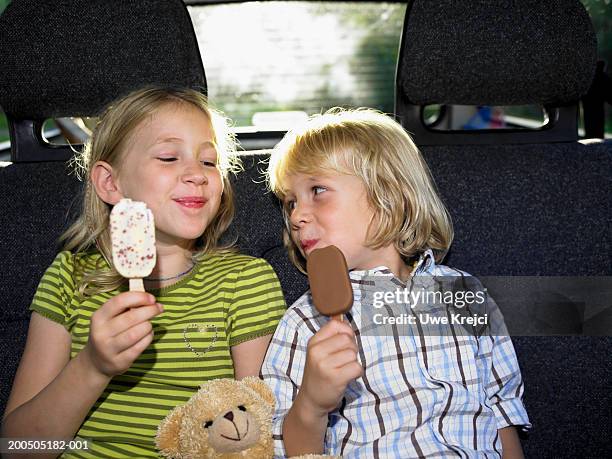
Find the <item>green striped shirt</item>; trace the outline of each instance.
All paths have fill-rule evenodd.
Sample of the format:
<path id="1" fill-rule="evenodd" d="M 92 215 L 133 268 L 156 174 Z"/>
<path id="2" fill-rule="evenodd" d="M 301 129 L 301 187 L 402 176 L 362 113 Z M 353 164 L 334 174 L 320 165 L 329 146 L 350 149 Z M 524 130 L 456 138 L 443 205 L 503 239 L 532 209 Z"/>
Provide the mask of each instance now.
<path id="1" fill-rule="evenodd" d="M 204 381 L 217 378 L 234 378 L 230 348 L 242 342 L 273 333 L 285 310 L 284 298 L 276 275 L 265 260 L 237 254 L 210 254 L 198 263 L 190 274 L 171 286 L 150 291 L 164 307 L 164 312 L 152 319 L 154 338 L 152 343 L 124 374 L 114 377 L 88 414 L 77 434 L 79 438 L 90 440 L 89 451 L 67 453 L 62 457 L 158 457 L 153 442 L 158 424 L 175 406 L 185 403 Z M 43 276 L 30 309 L 66 327 L 72 337 L 71 358 L 77 355 L 87 343 L 91 316 L 102 304 L 125 288 L 79 300 L 75 292 L 79 279 L 75 273 L 75 263 L 79 263 L 85 270 L 90 270 L 98 263 L 105 263 L 99 253 L 75 255 L 61 251 Z"/>

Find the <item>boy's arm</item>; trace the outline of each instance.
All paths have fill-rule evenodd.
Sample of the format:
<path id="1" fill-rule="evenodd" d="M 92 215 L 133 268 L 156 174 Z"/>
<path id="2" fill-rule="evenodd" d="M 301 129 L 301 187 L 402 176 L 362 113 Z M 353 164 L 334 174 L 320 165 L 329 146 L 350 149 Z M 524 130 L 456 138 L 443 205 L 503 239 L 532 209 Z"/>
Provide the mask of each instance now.
<path id="1" fill-rule="evenodd" d="M 347 323 L 331 320 L 308 340 L 306 362 L 301 386 L 293 405 L 288 413 L 283 426 L 283 435 L 286 452 L 290 456 L 312 453 L 323 453 L 323 445 L 328 422 L 328 413 L 336 409 L 342 398 L 348 383 L 362 375 L 362 368 L 357 359 L 358 350 L 353 331 Z"/>
<path id="2" fill-rule="evenodd" d="M 332 320 L 323 327 L 313 337 L 311 327 L 307 325 L 290 309 L 281 321 L 271 342 L 262 367 L 261 375 L 274 393 L 276 401 L 276 407 L 273 419 L 273 434 L 275 449 L 275 457 L 285 457 L 300 454 L 323 452 L 329 412 L 335 409 L 344 392 L 346 386 L 345 381 L 350 381 L 361 374 L 362 368 L 356 360 L 356 346 L 353 333 L 349 326 Z M 323 405 L 317 396 L 321 396 L 325 399 Z M 320 363 L 307 363 L 307 354 L 309 360 Z M 330 376 L 321 376 L 321 370 Z M 311 358 L 313 347 L 315 359 Z M 327 355 L 333 358 L 320 358 Z M 336 349 L 343 349 L 339 354 Z"/>
<path id="3" fill-rule="evenodd" d="M 298 394 L 296 399 L 285 417 L 282 430 L 285 449 L 288 456 L 294 456 L 304 454 L 322 454 L 324 451 L 324 443 L 328 420 L 328 414 L 317 413 L 313 407 Z"/>
<path id="4" fill-rule="evenodd" d="M 502 454 L 502 459 L 524 459 L 522 448 L 516 429 L 512 426 L 509 426 L 498 430 L 502 444 L 503 451 Z"/>
<path id="5" fill-rule="evenodd" d="M 298 319 L 293 316 L 290 308 L 282 318 L 271 340 L 262 365 L 260 375 L 274 394 L 275 402 L 274 411 L 272 419 L 272 432 L 274 447 L 274 458 L 287 458 L 283 441 L 283 428 L 284 420 L 296 397 L 305 361 L 305 345 L 302 341 Z"/>
<path id="6" fill-rule="evenodd" d="M 487 303 L 489 322 L 491 329 L 491 335 L 484 338 L 490 340 L 491 348 L 491 366 L 489 374 L 489 379 L 486 383 L 486 391 L 499 427 L 498 431 L 502 445 L 504 458 L 523 458 L 522 448 L 517 432 L 517 426 L 527 429 L 531 427 L 522 399 L 524 386 L 521 373 L 513 344 L 506 327 L 501 312 L 494 301 L 490 297 Z"/>

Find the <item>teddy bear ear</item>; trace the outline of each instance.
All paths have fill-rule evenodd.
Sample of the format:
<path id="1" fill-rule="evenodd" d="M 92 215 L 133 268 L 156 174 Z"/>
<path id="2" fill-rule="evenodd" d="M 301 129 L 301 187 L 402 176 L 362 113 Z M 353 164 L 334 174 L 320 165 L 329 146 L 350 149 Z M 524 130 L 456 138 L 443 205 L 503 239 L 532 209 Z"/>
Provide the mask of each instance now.
<path id="1" fill-rule="evenodd" d="M 257 377 L 252 376 L 248 376 L 239 381 L 256 392 L 268 403 L 274 408 L 275 402 L 274 394 L 272 392 L 264 381 Z"/>
<path id="2" fill-rule="evenodd" d="M 172 410 L 164 420 L 160 423 L 155 440 L 156 446 L 162 455 L 163 456 L 170 459 L 178 459 L 181 457 L 179 443 L 180 428 L 183 416 L 184 406 L 179 406 Z"/>

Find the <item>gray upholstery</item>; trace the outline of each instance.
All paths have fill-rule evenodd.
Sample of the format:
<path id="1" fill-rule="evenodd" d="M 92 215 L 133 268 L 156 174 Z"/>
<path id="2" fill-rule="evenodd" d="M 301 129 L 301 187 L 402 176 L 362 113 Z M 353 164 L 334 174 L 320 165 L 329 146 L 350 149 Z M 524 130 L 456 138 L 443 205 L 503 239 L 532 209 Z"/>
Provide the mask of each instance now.
<path id="1" fill-rule="evenodd" d="M 267 167 L 268 154 L 261 154 L 247 155 L 243 157 L 244 171 L 232 178 L 235 192 L 236 215 L 232 224 L 225 235 L 225 240 L 235 240 L 238 248 L 244 253 L 254 256 L 265 258 L 272 266 L 279 277 L 287 305 L 291 305 L 296 300 L 306 291 L 308 286 L 306 276 L 300 273 L 290 262 L 282 242 L 282 234 L 283 224 L 281 210 L 278 200 L 272 193 L 267 191 L 264 179 L 264 172 Z"/>
<path id="2" fill-rule="evenodd" d="M 452 216 L 456 235 L 446 261 L 474 274 L 487 276 L 516 275 L 530 276 L 535 275 L 551 276 L 560 275 L 588 276 L 612 274 L 612 182 L 612 159 L 610 146 L 602 143 L 588 146 L 574 142 L 566 143 L 511 145 L 461 145 L 431 146 L 421 148 L 436 181 L 439 190 Z"/>
<path id="3" fill-rule="evenodd" d="M 423 147 L 422 151 L 432 171 L 440 192 L 452 215 L 456 236 L 445 263 L 481 276 L 519 275 L 526 276 L 612 276 L 612 149 L 610 145 L 585 146 L 578 143 L 551 144 Z M 608 314 L 603 337 L 581 336 L 514 336 L 513 340 L 525 382 L 525 404 L 534 429 L 522 443 L 527 457 L 605 457 L 610 455 L 609 430 L 612 423 L 612 398 L 609 385 L 612 380 L 610 318 Z M 578 333 L 594 333 L 576 322 L 570 329 Z M 548 305 L 549 310 L 558 313 L 563 310 L 556 303 Z"/>
<path id="4" fill-rule="evenodd" d="M 422 1 L 411 1 L 408 7 L 397 83 L 408 100 L 415 104 L 479 104 L 486 100 L 489 105 L 512 105 L 529 104 L 537 100 L 544 104 L 561 104 L 576 100 L 587 91 L 592 81 L 596 63 L 596 38 L 587 13 L 579 1 L 571 0 L 520 0 L 504 1 L 476 0 L 438 0 L 434 2 Z"/>
<path id="5" fill-rule="evenodd" d="M 48 2 L 13 0 L 0 17 L 0 49 L 5 50 L 0 68 L 0 104 L 5 112 L 18 118 L 35 119 L 71 116 L 93 116 L 115 98 L 140 86 L 152 84 L 167 85 L 181 85 L 198 88 L 205 92 L 206 83 L 196 40 L 187 10 L 181 2 L 174 0 L 118 0 L 106 1 L 79 0 Z"/>
<path id="6" fill-rule="evenodd" d="M 65 163 L 44 163 L 14 164 L 0 169 L 0 196 L 2 209 L 0 216 L 1 243 L 0 248 L 0 348 L 0 412 L 3 412 L 26 339 L 30 314 L 28 307 L 42 274 L 54 258 L 59 248 L 57 239 L 68 223 L 72 221 L 79 206 L 78 193 L 81 185 L 74 176 L 68 176 Z"/>

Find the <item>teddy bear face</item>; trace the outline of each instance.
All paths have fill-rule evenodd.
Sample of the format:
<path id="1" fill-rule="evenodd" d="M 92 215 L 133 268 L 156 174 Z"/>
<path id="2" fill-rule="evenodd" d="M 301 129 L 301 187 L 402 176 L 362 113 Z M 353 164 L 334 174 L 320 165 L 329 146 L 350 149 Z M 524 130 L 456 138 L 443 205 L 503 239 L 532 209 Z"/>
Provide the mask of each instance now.
<path id="1" fill-rule="evenodd" d="M 245 378 L 242 382 L 228 379 L 208 381 L 200 389 L 185 405 L 175 408 L 160 425 L 156 441 L 162 455 L 169 458 L 247 458 L 271 457 L 273 448 L 271 436 L 271 421 L 273 409 L 273 397 L 265 383 L 257 378 Z"/>
<path id="2" fill-rule="evenodd" d="M 203 424 L 203 428 L 208 430 L 208 442 L 211 447 L 219 452 L 236 452 L 248 449 L 258 441 L 260 437 L 259 422 L 253 413 L 248 411 L 244 405 L 239 405 L 224 413 L 220 413 L 214 420 L 208 420 Z"/>

